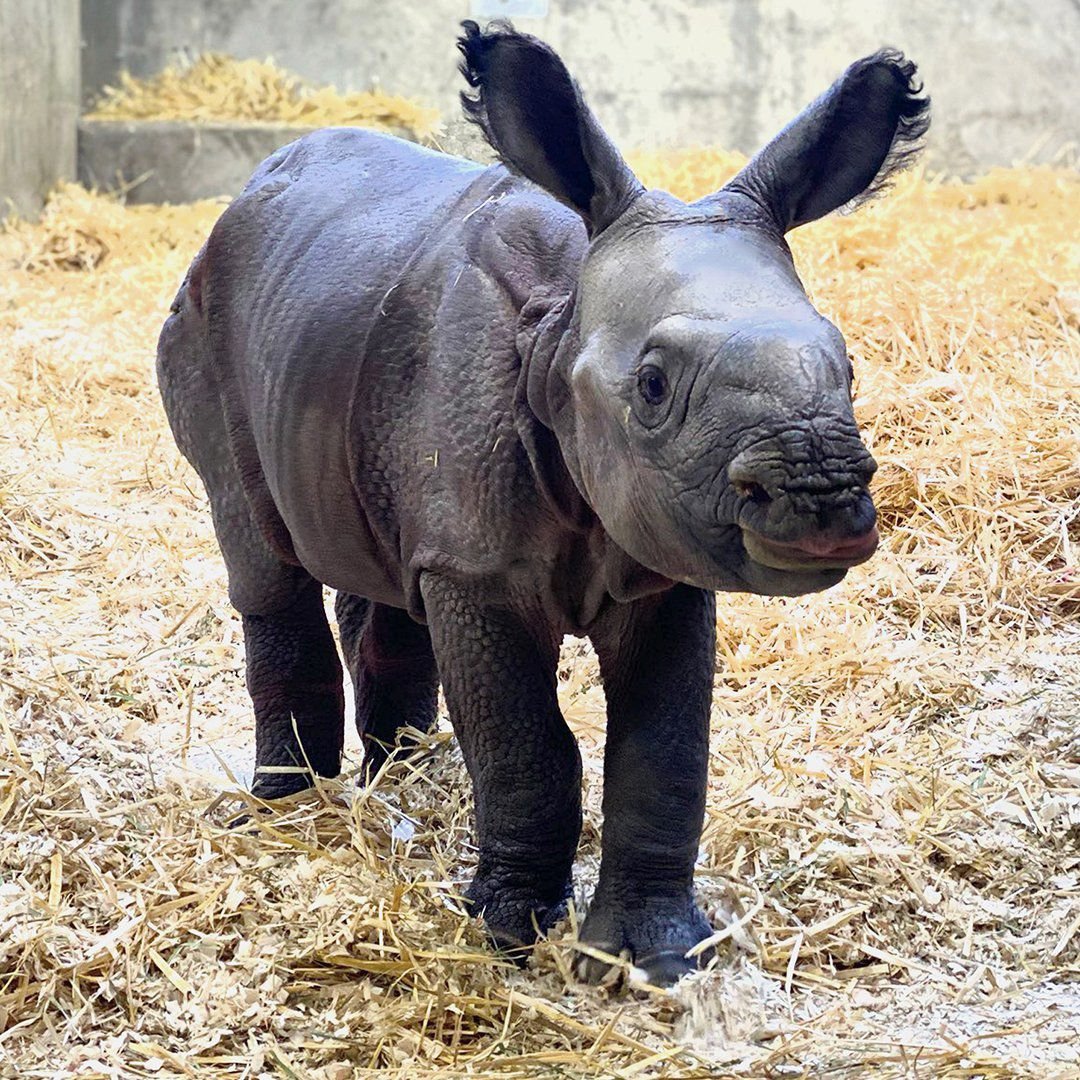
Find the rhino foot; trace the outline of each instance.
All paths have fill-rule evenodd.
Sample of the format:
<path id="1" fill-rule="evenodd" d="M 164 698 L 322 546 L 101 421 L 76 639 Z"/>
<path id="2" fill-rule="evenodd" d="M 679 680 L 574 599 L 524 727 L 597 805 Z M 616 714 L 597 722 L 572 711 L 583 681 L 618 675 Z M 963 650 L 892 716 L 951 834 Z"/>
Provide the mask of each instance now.
<path id="1" fill-rule="evenodd" d="M 310 771 L 305 770 L 297 772 L 257 774 L 250 790 L 253 796 L 265 801 L 270 801 L 291 796 L 314 787 L 314 783 Z"/>
<path id="2" fill-rule="evenodd" d="M 668 986 L 709 959 L 709 953 L 688 958 L 685 953 L 712 933 L 710 925 L 690 896 L 676 900 L 648 898 L 626 902 L 595 900 L 581 928 L 579 940 L 592 949 L 614 957 L 624 957 L 628 954 L 634 966 L 642 970 L 648 982 L 656 986 Z M 585 982 L 597 984 L 610 976 L 614 966 L 594 956 L 582 955 L 576 963 L 576 974 Z"/>
<path id="3" fill-rule="evenodd" d="M 466 899 L 472 914 L 482 919 L 489 936 L 497 949 L 519 964 L 524 964 L 529 951 L 539 935 L 545 933 L 567 914 L 567 899 L 573 892 L 569 881 L 553 896 L 541 896 L 534 890 L 501 886 L 490 880 L 478 876 L 466 892 Z"/>

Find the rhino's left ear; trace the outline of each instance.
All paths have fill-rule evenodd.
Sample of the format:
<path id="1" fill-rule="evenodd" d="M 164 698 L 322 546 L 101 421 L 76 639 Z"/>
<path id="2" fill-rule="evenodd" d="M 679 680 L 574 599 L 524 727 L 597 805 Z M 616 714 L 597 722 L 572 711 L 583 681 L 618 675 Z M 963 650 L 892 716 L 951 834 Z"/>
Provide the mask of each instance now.
<path id="1" fill-rule="evenodd" d="M 475 22 L 465 21 L 458 46 L 464 58 L 460 69 L 475 94 L 461 93 L 465 115 L 480 126 L 491 146 L 507 166 L 531 180 L 582 215 L 591 236 L 598 234 L 623 212 L 643 189 L 589 109 L 561 59 L 547 45 L 532 36 L 516 32 L 506 22 L 492 24 L 483 32 Z"/>
<path id="2" fill-rule="evenodd" d="M 883 50 L 858 61 L 751 160 L 726 187 L 751 196 L 769 211 L 783 232 L 816 219 L 845 204 L 871 197 L 912 160 L 930 124 L 929 98 L 923 95 L 915 65 L 895 50 Z"/>

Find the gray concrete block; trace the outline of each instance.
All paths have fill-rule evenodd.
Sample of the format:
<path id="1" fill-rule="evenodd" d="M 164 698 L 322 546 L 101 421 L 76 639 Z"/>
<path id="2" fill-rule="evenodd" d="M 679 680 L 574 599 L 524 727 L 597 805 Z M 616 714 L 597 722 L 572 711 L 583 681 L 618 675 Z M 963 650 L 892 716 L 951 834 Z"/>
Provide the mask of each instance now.
<path id="1" fill-rule="evenodd" d="M 446 119 L 460 115 L 454 39 L 459 20 L 474 11 L 526 9 L 538 17 L 518 17 L 519 28 L 541 35 L 561 52 L 611 136 L 624 148 L 706 144 L 753 152 L 858 57 L 889 44 L 903 49 L 919 63 L 935 105 L 927 159 L 933 167 L 966 174 L 1024 159 L 1057 160 L 1080 142 L 1080 69 L 1075 56 L 1080 27 L 1078 0 L 1004 0 L 946 4 L 930 0 L 666 0 L 552 0 L 544 5 L 525 0 L 429 0 L 409 3 L 339 0 L 298 4 L 293 0 L 185 0 L 83 0 L 88 92 L 92 95 L 124 68 L 148 76 L 177 56 L 211 49 L 246 56 L 271 56 L 310 80 L 350 89 L 368 89 L 373 83 L 436 107 Z"/>
<path id="2" fill-rule="evenodd" d="M 76 175 L 76 124 L 79 103 L 80 61 L 79 0 L 0 0 L 0 220 L 13 208 L 20 216 L 33 217 L 42 206 L 45 196 L 58 180 Z"/>
<path id="3" fill-rule="evenodd" d="M 239 193 L 258 163 L 279 147 L 309 132 L 311 128 L 280 125 L 193 124 L 185 122 L 132 122 L 83 120 L 78 124 L 78 177 L 85 185 L 105 190 L 123 190 L 130 203 L 176 203 Z"/>
<path id="4" fill-rule="evenodd" d="M 249 123 L 127 122 L 82 119 L 79 124 L 78 176 L 81 182 L 96 189 L 125 191 L 129 203 L 177 203 L 238 194 L 258 164 L 276 149 L 316 129 L 306 126 Z"/>

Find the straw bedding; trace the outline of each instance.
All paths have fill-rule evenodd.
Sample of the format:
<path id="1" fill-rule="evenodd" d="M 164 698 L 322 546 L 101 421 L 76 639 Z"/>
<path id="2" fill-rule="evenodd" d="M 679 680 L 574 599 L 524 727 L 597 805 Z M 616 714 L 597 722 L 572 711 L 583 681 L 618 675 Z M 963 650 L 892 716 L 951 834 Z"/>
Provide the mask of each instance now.
<path id="1" fill-rule="evenodd" d="M 438 113 L 415 102 L 377 89 L 357 92 L 342 92 L 333 87 L 318 87 L 279 67 L 272 60 L 238 59 L 224 54 L 206 53 L 166 68 L 156 76 L 139 80 L 126 71 L 120 74 L 118 87 L 107 87 L 87 118 L 96 120 L 153 121 L 180 120 L 199 123 L 245 122 L 324 126 L 353 125 L 408 133 L 414 138 L 426 138 L 436 129 Z"/>
<path id="2" fill-rule="evenodd" d="M 793 237 L 797 259 L 817 303 L 846 332 L 857 373 L 857 412 L 881 469 L 874 485 L 885 537 L 880 554 L 829 593 L 794 601 L 721 596 L 709 802 L 697 883 L 722 940 L 720 965 L 667 993 L 578 986 L 570 977 L 572 924 L 540 947 L 528 971 L 510 969 L 490 953 L 455 898 L 473 863 L 466 775 L 445 721 L 416 761 L 396 765 L 370 791 L 355 788 L 356 749 L 345 778 L 242 829 L 231 829 L 251 738 L 238 620 L 229 607 L 204 495 L 171 443 L 151 378 L 155 335 L 182 273 L 222 205 L 131 209 L 71 186 L 58 191 L 39 225 L 13 224 L 0 237 L 0 918 L 0 1069 L 7 1075 L 306 1077 L 335 1080 L 380 1069 L 393 1076 L 1076 1076 L 1080 1065 L 1080 702 L 1078 696 L 1080 365 L 1080 182 L 1064 170 L 1002 170 L 968 185 L 904 178 L 888 198 L 850 218 L 824 220 Z M 560 664 L 560 699 L 585 751 L 586 821 L 577 872 L 582 904 L 597 864 L 603 702 L 590 652 L 572 641 Z M 636 158 L 645 179 L 688 196 L 712 188 L 736 166 L 729 155 L 707 151 Z"/>

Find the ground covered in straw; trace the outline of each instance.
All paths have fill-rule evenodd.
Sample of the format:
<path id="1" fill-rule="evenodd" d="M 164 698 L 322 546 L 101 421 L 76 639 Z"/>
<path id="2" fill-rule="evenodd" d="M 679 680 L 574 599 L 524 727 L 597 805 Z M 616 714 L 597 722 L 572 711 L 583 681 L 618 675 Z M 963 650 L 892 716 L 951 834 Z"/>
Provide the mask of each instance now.
<path id="1" fill-rule="evenodd" d="M 1080 183 L 1066 172 L 1007 170 L 965 186 L 910 179 L 858 216 L 815 224 L 796 237 L 797 257 L 818 304 L 846 331 L 857 372 L 857 411 L 878 461 L 883 551 L 830 593 L 796 601 L 721 597 L 710 788 L 698 886 L 717 927 L 729 926 L 720 964 L 667 994 L 575 984 L 570 925 L 521 973 L 493 958 L 455 900 L 473 862 L 466 777 L 446 724 L 414 765 L 400 765 L 367 792 L 347 778 L 246 830 L 228 829 L 251 740 L 238 620 L 229 608 L 204 496 L 170 441 L 151 376 L 155 336 L 184 269 L 221 207 L 127 208 L 71 187 L 57 194 L 40 225 L 12 225 L 0 238 L 0 1068 L 5 1075 L 312 1077 L 333 1080 L 381 1068 L 395 1075 L 603 1076 L 814 1075 L 1077 1076 L 1080 1062 L 1080 702 L 1078 696 L 1080 369 Z M 563 654 L 561 701 L 585 749 L 586 823 L 577 873 L 582 907 L 598 856 L 602 702 L 589 652 L 571 641 Z M 733 165 L 722 153 L 638 158 L 643 176 L 688 195 L 712 187 Z"/>

